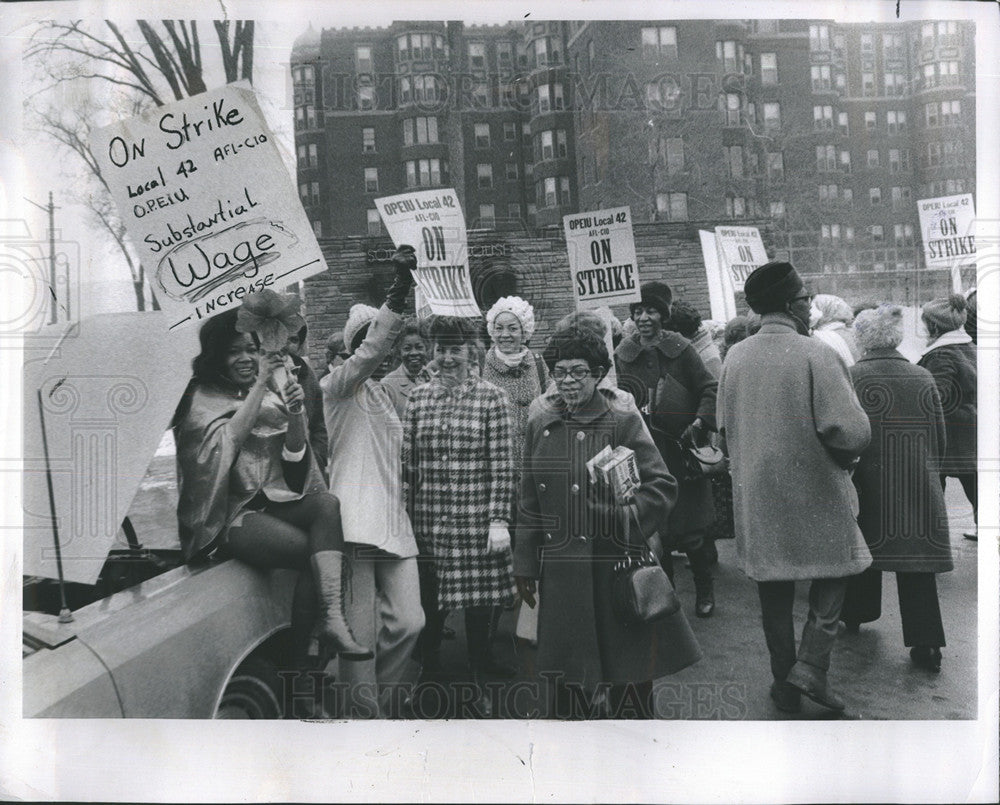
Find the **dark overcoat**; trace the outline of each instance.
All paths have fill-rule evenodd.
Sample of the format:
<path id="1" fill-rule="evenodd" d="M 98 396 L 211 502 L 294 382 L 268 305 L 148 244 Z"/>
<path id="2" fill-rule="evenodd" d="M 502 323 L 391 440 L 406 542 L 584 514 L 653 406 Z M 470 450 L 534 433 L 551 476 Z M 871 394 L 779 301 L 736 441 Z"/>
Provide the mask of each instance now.
<path id="1" fill-rule="evenodd" d="M 856 393 L 869 418 L 872 436 L 868 447 L 863 453 L 852 477 L 859 496 L 860 511 L 858 521 L 873 558 L 873 568 L 883 571 L 906 572 L 940 572 L 953 570 L 946 508 L 936 465 L 945 448 L 946 434 L 940 399 L 934 379 L 927 370 L 912 364 L 894 349 L 869 350 L 850 370 Z"/>
<path id="2" fill-rule="evenodd" d="M 870 443 L 870 425 L 858 401 L 843 361 L 823 342 L 798 334 L 793 318 L 784 314 L 765 314 L 760 332 L 731 347 L 725 359 L 719 390 L 719 420 L 730 454 L 738 560 L 748 576 L 757 581 L 779 581 L 852 576 L 871 565 L 871 557 L 857 522 L 857 495 L 848 472 L 852 463 Z"/>
<path id="3" fill-rule="evenodd" d="M 707 368 L 692 343 L 675 332 L 663 331 L 657 345 L 643 347 L 637 335 L 623 340 L 614 353 L 619 387 L 633 393 L 640 409 L 648 409 L 652 435 L 670 471 L 676 477 L 681 477 L 682 469 L 678 440 L 689 425 L 699 416 L 709 429 L 715 430 L 717 380 Z M 677 536 L 707 529 L 715 520 L 714 503 L 710 480 L 706 478 L 680 481 L 677 502 L 670 515 L 665 545 L 681 545 L 684 541 Z"/>
<path id="4" fill-rule="evenodd" d="M 950 343 L 935 347 L 924 353 L 918 364 L 930 372 L 937 383 L 946 425 L 947 448 L 941 463 L 941 474 L 971 473 L 976 471 L 977 447 L 977 370 L 975 344 L 968 343 Z"/>
<path id="5" fill-rule="evenodd" d="M 552 392 L 535 401 L 529 413 L 514 558 L 514 575 L 540 579 L 537 669 L 562 673 L 565 680 L 592 688 L 600 683 L 642 682 L 673 673 L 699 660 L 702 654 L 682 611 L 651 625 L 623 625 L 612 612 L 611 591 L 614 563 L 626 553 L 623 523 L 600 488 L 591 485 L 585 463 L 605 446 L 625 445 L 635 451 L 641 484 L 636 495 L 637 521 L 630 521 L 628 544 L 641 545 L 660 530 L 676 497 L 676 486 L 651 439 L 637 409 L 616 402 L 612 391 L 598 389 L 589 403 L 571 415 L 556 392 Z"/>

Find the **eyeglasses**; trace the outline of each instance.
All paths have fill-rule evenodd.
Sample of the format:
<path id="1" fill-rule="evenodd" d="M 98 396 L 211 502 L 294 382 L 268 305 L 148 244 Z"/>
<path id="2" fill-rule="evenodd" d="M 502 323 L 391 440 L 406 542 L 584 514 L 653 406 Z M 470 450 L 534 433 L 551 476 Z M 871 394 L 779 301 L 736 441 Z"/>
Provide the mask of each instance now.
<path id="1" fill-rule="evenodd" d="M 568 371 L 564 368 L 560 367 L 555 367 L 551 372 L 551 377 L 556 381 L 564 380 L 568 376 L 575 380 L 582 380 L 593 373 L 589 367 L 577 366 Z"/>

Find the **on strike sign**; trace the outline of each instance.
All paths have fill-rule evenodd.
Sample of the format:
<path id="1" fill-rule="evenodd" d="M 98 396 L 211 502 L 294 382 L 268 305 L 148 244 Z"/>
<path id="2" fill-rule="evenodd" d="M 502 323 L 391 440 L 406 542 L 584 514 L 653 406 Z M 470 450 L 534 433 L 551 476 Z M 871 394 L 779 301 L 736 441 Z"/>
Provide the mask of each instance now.
<path id="1" fill-rule="evenodd" d="M 758 267 L 768 262 L 768 258 L 758 230 L 754 227 L 725 226 L 716 228 L 715 233 L 719 263 L 722 270 L 727 271 L 733 288 L 742 289 L 748 276 Z"/>
<path id="2" fill-rule="evenodd" d="M 564 216 L 563 220 L 574 295 L 579 310 L 621 303 L 639 302 L 641 298 L 638 279 L 638 269 L 629 207 L 615 208 Z"/>
<path id="3" fill-rule="evenodd" d="M 423 298 L 434 314 L 464 317 L 477 317 L 482 314 L 473 294 L 468 261 L 467 238 L 464 217 L 454 189 L 417 191 L 373 200 L 395 245 L 408 244 L 416 249 L 417 267 L 414 277 Z"/>
<path id="4" fill-rule="evenodd" d="M 153 287 L 164 310 L 171 313 L 169 329 L 211 316 L 239 303 L 248 294 L 266 287 L 290 284 L 327 269 L 316 239 L 251 88 L 235 84 L 158 108 L 143 115 L 95 131 L 91 144 L 124 222 L 144 264 L 149 268 Z"/>
<path id="5" fill-rule="evenodd" d="M 927 267 L 938 268 L 949 268 L 957 264 L 974 263 L 976 259 L 976 248 L 974 231 L 975 221 L 975 209 L 972 194 L 964 194 L 920 200 L 917 203 Z"/>

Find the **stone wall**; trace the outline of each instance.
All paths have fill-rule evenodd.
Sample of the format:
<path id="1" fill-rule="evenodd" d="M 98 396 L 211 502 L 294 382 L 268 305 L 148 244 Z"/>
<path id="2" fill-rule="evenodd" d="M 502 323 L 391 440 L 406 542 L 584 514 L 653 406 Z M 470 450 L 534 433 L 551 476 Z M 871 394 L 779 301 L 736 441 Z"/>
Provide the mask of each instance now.
<path id="1" fill-rule="evenodd" d="M 529 300 L 535 308 L 537 327 L 531 345 L 539 352 L 557 320 L 574 309 L 568 261 L 561 231 L 546 235 L 491 230 L 469 232 L 470 265 L 475 294 L 486 310 L 497 297 L 515 293 Z M 359 302 L 379 307 L 392 277 L 390 258 L 394 247 L 388 238 L 351 237 L 319 240 L 329 269 L 303 282 L 306 318 L 309 326 L 308 353 L 315 366 L 323 366 L 325 342 L 332 332 L 342 329 L 352 305 Z M 715 223 L 634 223 L 640 281 L 660 280 L 669 283 L 676 299 L 685 299 L 709 317 L 709 296 L 697 230 L 714 228 Z M 949 279 L 945 271 L 805 275 L 810 291 L 839 294 L 852 304 L 867 300 L 888 300 L 912 306 L 948 292 Z M 782 256 L 774 247 L 772 231 L 768 221 L 740 221 L 741 225 L 757 225 L 769 255 Z M 628 315 L 627 306 L 619 305 L 612 310 L 620 319 Z M 743 309 L 742 294 L 738 295 L 737 306 Z M 412 293 L 409 302 L 412 313 Z"/>

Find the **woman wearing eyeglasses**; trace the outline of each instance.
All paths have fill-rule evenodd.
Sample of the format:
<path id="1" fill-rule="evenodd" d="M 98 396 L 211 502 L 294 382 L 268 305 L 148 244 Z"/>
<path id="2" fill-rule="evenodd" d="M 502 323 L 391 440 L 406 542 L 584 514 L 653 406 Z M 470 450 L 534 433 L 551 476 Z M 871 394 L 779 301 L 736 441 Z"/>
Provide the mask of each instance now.
<path id="1" fill-rule="evenodd" d="M 584 327 L 554 333 L 542 354 L 556 387 L 533 404 L 527 424 L 520 495 L 521 502 L 514 556 L 514 572 L 520 595 L 531 606 L 538 590 L 546 602 L 539 612 L 537 669 L 549 683 L 547 711 L 552 718 L 583 718 L 606 715 L 616 718 L 652 717 L 652 681 L 696 662 L 702 655 L 682 611 L 652 624 L 623 625 L 612 611 L 611 590 L 614 564 L 624 555 L 626 543 L 640 547 L 655 539 L 676 500 L 677 486 L 654 445 L 636 408 L 619 403 L 613 392 L 597 387 L 611 363 L 603 341 Z M 586 463 L 605 446 L 626 446 L 635 452 L 640 482 L 634 498 L 638 520 L 632 519 L 626 536 L 622 511 L 604 487 L 591 484 Z"/>

